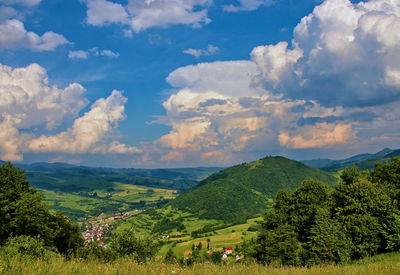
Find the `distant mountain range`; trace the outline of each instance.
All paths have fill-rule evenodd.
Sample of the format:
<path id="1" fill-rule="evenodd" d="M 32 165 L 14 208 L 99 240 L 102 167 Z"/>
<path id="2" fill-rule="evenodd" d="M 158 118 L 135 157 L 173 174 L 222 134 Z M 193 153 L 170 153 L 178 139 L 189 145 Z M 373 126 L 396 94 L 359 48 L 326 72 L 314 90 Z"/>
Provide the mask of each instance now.
<path id="1" fill-rule="evenodd" d="M 360 170 L 370 169 L 374 168 L 375 162 L 388 162 L 392 157 L 396 156 L 400 156 L 400 149 L 392 150 L 394 149 L 386 148 L 374 154 L 365 153 L 353 156 L 349 158 L 341 160 L 322 159 L 302 160 L 301 162 L 312 167 L 320 169 L 333 171 L 342 169 L 342 168 L 355 164 Z"/>
<path id="2" fill-rule="evenodd" d="M 201 218 L 224 220 L 228 222 L 233 222 L 250 216 L 259 213 L 263 210 L 267 209 L 280 189 L 287 189 L 292 190 L 298 187 L 304 179 L 311 178 L 323 181 L 329 184 L 337 183 L 337 179 L 331 173 L 307 166 L 300 162 L 278 156 L 276 157 L 267 157 L 254 162 L 246 163 L 234 166 L 213 174 L 169 203 L 166 207 L 170 205 L 181 210 L 190 212 Z"/>
<path id="3" fill-rule="evenodd" d="M 40 162 L 29 164 L 13 164 L 26 171 L 27 179 L 33 187 L 49 190 L 54 190 L 71 192 L 86 191 L 90 192 L 94 190 L 112 188 L 113 182 L 117 182 L 136 185 L 141 185 L 149 187 L 179 190 L 185 190 L 197 185 L 198 181 L 202 180 L 213 173 L 223 169 L 218 167 L 179 168 L 163 169 L 145 169 L 123 168 L 106 168 L 98 167 L 78 166 L 65 163 L 53 163 Z M 0 161 L 1 164 L 5 161 Z"/>

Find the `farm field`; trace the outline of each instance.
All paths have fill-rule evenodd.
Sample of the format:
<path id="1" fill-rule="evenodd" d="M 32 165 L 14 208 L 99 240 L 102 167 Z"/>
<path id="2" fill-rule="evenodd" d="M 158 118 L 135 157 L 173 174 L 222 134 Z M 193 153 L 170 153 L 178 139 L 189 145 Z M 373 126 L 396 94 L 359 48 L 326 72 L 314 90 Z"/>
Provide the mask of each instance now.
<path id="1" fill-rule="evenodd" d="M 114 191 L 110 193 L 104 190 L 96 189 L 89 193 L 77 192 L 67 192 L 42 189 L 40 190 L 44 197 L 44 201 L 52 208 L 60 211 L 66 214 L 72 219 L 76 219 L 80 217 L 84 217 L 89 215 L 96 216 L 102 213 L 108 214 L 122 212 L 153 205 L 164 200 L 169 200 L 175 198 L 177 194 L 177 190 L 164 189 L 133 185 L 114 182 Z"/>
<path id="2" fill-rule="evenodd" d="M 203 234 L 207 236 L 204 236 L 196 238 L 192 238 L 188 236 L 180 238 L 175 238 L 171 239 L 171 242 L 163 246 L 160 250 L 158 256 L 160 258 L 166 254 L 169 249 L 173 249 L 172 250 L 176 256 L 180 257 L 184 256 L 185 252 L 190 251 L 192 246 L 201 243 L 203 248 L 209 246 L 211 250 L 224 248 L 229 247 L 234 247 L 238 245 L 244 241 L 256 237 L 257 233 L 254 231 L 248 231 L 249 227 L 259 225 L 257 224 L 263 220 L 260 216 L 259 218 L 250 219 L 244 224 L 235 225 L 213 231 L 208 234 Z M 197 226 L 200 227 L 205 225 L 198 223 L 192 223 L 193 227 Z"/>
<path id="3" fill-rule="evenodd" d="M 227 247 L 234 247 L 242 242 L 256 236 L 256 230 L 249 231 L 250 227 L 254 228 L 259 225 L 264 218 L 260 217 L 249 219 L 244 224 L 226 224 L 219 220 L 201 219 L 190 213 L 175 209 L 170 206 L 164 208 L 148 210 L 118 223 L 115 230 L 116 231 L 122 230 L 123 228 L 132 226 L 139 234 L 151 235 L 159 238 L 164 243 L 157 255 L 158 258 L 162 258 L 170 248 L 176 256 L 183 257 L 186 252 L 191 250 L 192 246 L 201 243 L 204 249 L 208 244 L 211 249 L 219 249 Z M 199 234 L 192 234 L 197 231 Z"/>

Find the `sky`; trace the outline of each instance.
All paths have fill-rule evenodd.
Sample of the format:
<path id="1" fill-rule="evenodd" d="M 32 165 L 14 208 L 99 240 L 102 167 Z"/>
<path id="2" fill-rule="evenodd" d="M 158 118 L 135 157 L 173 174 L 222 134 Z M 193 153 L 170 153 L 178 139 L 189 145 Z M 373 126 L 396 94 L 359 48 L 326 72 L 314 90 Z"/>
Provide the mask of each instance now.
<path id="1" fill-rule="evenodd" d="M 374 153 L 386 147 L 400 149 L 400 0 L 373 0 L 367 1 L 329 0 L 70 0 L 0 0 L 0 159 L 16 162 L 64 162 L 82 165 L 120 167 L 172 167 L 225 166 L 257 160 L 268 155 L 281 155 L 298 160 L 317 158 L 342 159 L 358 153 Z"/>

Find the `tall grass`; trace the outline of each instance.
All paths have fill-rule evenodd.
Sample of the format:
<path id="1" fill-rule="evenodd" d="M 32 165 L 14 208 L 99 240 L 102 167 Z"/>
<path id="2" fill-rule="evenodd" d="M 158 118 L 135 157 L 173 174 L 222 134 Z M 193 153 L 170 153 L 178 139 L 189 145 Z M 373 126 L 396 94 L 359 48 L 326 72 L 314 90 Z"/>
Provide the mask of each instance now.
<path id="1" fill-rule="evenodd" d="M 129 259 L 121 259 L 114 262 L 105 264 L 95 260 L 85 261 L 81 261 L 77 259 L 67 260 L 60 257 L 51 259 L 46 261 L 30 258 L 25 258 L 15 257 L 10 259 L 0 258 L 0 274 L 10 274 L 14 275 L 23 274 L 55 274 L 59 275 L 68 274 L 91 274 L 95 275 L 110 274 L 144 274 L 149 275 L 153 274 L 157 275 L 168 274 L 197 274 L 201 275 L 220 274 L 288 274 L 298 275 L 303 274 L 372 274 L 400 274 L 400 254 L 396 253 L 387 255 L 375 257 L 348 265 L 340 266 L 331 265 L 308 268 L 280 267 L 267 267 L 253 263 L 249 264 L 224 264 L 220 265 L 208 264 L 195 264 L 190 267 L 181 267 L 178 265 L 171 265 L 159 263 L 150 263 L 141 265 Z"/>

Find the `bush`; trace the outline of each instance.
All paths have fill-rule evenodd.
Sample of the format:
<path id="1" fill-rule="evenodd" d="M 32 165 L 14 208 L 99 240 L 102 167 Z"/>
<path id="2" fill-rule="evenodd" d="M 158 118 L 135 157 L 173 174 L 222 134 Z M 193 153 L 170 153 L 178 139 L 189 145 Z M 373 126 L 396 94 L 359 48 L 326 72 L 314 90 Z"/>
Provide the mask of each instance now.
<path id="1" fill-rule="evenodd" d="M 121 256 L 125 256 L 134 258 L 138 263 L 144 263 L 149 260 L 153 259 L 159 248 L 155 242 L 151 238 L 143 237 L 137 237 L 134 229 L 129 227 L 122 230 L 116 233 L 113 237 L 110 247 L 117 255 Z"/>
<path id="2" fill-rule="evenodd" d="M 87 260 L 97 259 L 102 261 L 103 262 L 110 262 L 116 259 L 117 258 L 117 254 L 112 249 L 99 246 L 96 242 L 91 242 L 88 246 L 77 249 L 75 256 L 80 259 Z"/>
<path id="3" fill-rule="evenodd" d="M 34 238 L 29 236 L 25 236 L 21 235 L 23 236 L 10 237 L 5 244 L 1 249 L 2 253 L 8 258 L 12 258 L 20 256 L 25 257 L 39 258 L 40 259 L 47 260 L 53 257 L 57 257 L 56 249 L 53 247 L 46 247 L 43 240 L 38 238 Z"/>
<path id="4" fill-rule="evenodd" d="M 211 261 L 216 264 L 221 263 L 222 259 L 222 255 L 223 255 L 222 251 L 214 251 L 211 255 Z"/>
<path id="5" fill-rule="evenodd" d="M 164 263 L 169 264 L 173 264 L 177 263 L 177 259 L 172 250 L 173 249 L 169 249 L 166 254 L 164 258 Z"/>

